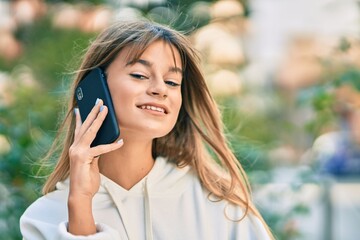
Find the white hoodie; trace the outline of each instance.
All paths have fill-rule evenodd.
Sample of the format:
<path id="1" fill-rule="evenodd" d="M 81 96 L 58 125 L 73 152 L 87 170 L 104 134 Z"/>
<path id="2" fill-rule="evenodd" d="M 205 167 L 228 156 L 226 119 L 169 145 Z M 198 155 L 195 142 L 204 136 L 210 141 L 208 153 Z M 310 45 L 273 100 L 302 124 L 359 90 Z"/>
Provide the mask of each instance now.
<path id="1" fill-rule="evenodd" d="M 97 228 L 97 233 L 89 236 L 76 236 L 67 232 L 67 221 L 68 217 L 67 202 L 69 187 L 69 180 L 57 183 L 56 190 L 38 199 L 24 213 L 20 220 L 21 232 L 25 240 L 58 240 L 62 239 L 73 240 L 87 239 L 100 240 L 140 240 L 144 239 L 149 240 L 213 240 L 236 239 L 246 240 L 255 239 L 263 240 L 270 239 L 260 219 L 249 213 L 246 218 L 240 222 L 234 221 L 242 216 L 243 212 L 241 207 L 232 205 L 225 201 L 209 201 L 209 193 L 201 184 L 197 176 L 191 167 L 179 168 L 165 159 L 158 157 L 153 168 L 147 176 L 128 191 L 101 174 L 101 186 L 93 201 L 93 213 Z"/>

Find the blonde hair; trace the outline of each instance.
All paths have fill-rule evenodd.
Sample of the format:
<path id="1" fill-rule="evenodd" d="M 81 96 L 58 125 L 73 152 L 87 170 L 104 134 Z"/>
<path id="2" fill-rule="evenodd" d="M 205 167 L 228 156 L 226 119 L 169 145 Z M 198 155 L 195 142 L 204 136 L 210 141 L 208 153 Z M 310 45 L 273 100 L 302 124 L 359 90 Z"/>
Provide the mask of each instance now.
<path id="1" fill-rule="evenodd" d="M 65 180 L 69 175 L 69 156 L 68 151 L 74 139 L 75 120 L 72 113 L 76 105 L 74 94 L 75 87 L 83 77 L 92 69 L 98 67 L 107 67 L 124 47 L 129 47 L 129 57 L 136 61 L 150 44 L 159 39 L 168 43 L 177 50 L 180 54 L 184 71 L 183 76 L 183 82 L 181 88 L 183 100 L 177 122 L 171 132 L 165 136 L 153 140 L 153 148 L 152 152 L 154 157 L 163 156 L 174 162 L 179 166 L 191 165 L 197 173 L 204 187 L 219 200 L 224 199 L 234 204 L 243 206 L 245 210 L 244 218 L 249 211 L 261 219 L 271 237 L 272 234 L 251 200 L 249 182 L 241 165 L 232 152 L 225 137 L 220 112 L 206 85 L 205 79 L 200 69 L 200 59 L 188 39 L 182 34 L 170 28 L 143 20 L 138 20 L 115 23 L 100 34 L 87 51 L 73 83 L 71 90 L 72 97 L 69 102 L 66 115 L 59 132 L 66 132 L 65 138 L 58 135 L 46 157 L 48 159 L 58 151 L 60 151 L 60 155 L 54 170 L 47 180 L 43 188 L 43 193 L 46 194 L 54 190 L 57 182 Z"/>

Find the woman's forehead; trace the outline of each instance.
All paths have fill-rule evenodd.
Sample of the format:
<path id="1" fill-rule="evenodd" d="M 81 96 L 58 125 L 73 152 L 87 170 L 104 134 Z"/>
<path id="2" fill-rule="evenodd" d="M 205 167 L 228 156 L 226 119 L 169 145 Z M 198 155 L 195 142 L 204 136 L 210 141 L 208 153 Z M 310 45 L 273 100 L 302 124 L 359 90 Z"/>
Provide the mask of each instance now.
<path id="1" fill-rule="evenodd" d="M 154 41 L 146 45 L 144 44 L 141 45 L 136 43 L 133 43 L 125 47 L 120 51 L 118 55 L 120 55 L 128 65 L 135 64 L 140 59 L 141 59 L 144 54 L 149 48 L 150 46 L 155 47 L 154 44 L 157 43 L 162 42 L 163 44 L 168 46 L 171 52 L 172 57 L 175 68 L 177 68 L 182 69 L 181 72 L 182 70 L 183 72 L 182 65 L 183 67 L 182 57 L 177 47 L 173 44 L 167 41 L 161 39 Z M 159 45 L 157 44 L 157 46 L 161 46 Z"/>

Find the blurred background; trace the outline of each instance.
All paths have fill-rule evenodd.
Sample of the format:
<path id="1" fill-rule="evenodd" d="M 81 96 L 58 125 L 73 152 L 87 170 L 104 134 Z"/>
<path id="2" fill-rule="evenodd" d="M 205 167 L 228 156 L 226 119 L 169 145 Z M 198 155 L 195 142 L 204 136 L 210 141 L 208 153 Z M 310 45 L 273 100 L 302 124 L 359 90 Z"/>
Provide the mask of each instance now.
<path id="1" fill-rule="evenodd" d="M 1 1 L 0 6 L 0 227 L 1 239 L 21 239 L 18 222 L 19 218 L 28 205 L 40 196 L 41 186 L 49 170 L 39 171 L 39 161 L 53 141 L 68 95 L 67 89 L 72 79 L 71 72 L 79 66 L 79 60 L 89 42 L 103 29 L 116 19 L 149 18 L 161 23 L 166 23 L 186 33 L 202 55 L 204 69 L 209 86 L 221 108 L 233 149 L 248 173 L 254 190 L 254 200 L 278 239 L 352 240 L 359 239 L 360 233 L 360 6 L 358 0 L 211 0 L 207 1 L 177 0 L 135 0 L 51 1 L 31 0 Z"/>

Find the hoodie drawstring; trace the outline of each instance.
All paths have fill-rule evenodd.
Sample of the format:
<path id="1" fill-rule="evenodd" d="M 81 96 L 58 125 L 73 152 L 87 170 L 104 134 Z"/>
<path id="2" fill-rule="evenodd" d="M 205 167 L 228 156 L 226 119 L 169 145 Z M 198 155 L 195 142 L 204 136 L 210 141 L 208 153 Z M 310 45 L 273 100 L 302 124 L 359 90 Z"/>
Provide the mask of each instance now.
<path id="1" fill-rule="evenodd" d="M 120 202 L 119 199 L 115 196 L 113 195 L 113 191 L 110 189 L 108 189 L 112 187 L 108 185 L 110 184 L 105 183 L 104 186 L 104 187 L 108 192 L 116 206 L 121 219 L 124 230 L 125 230 L 126 236 L 128 240 L 133 239 L 129 237 L 131 236 L 130 235 L 126 226 L 130 226 L 129 225 L 127 222 L 126 212 L 122 203 L 120 199 Z"/>
<path id="2" fill-rule="evenodd" d="M 144 193 L 144 202 L 145 218 L 146 236 L 146 240 L 153 240 L 152 219 L 151 221 L 151 209 L 149 196 L 148 187 L 148 181 L 147 177 L 145 180 Z"/>
<path id="3" fill-rule="evenodd" d="M 152 228 L 151 211 L 149 195 L 147 178 L 146 177 L 144 184 L 144 202 L 145 220 L 146 240 L 153 240 L 153 232 Z M 111 189 L 111 185 L 104 183 L 104 187 L 108 192 L 116 206 L 118 210 L 126 235 L 126 236 L 128 240 L 132 240 L 134 239 L 131 235 L 126 226 L 129 226 L 129 223 L 127 221 L 126 210 L 121 201 L 116 197 Z"/>

